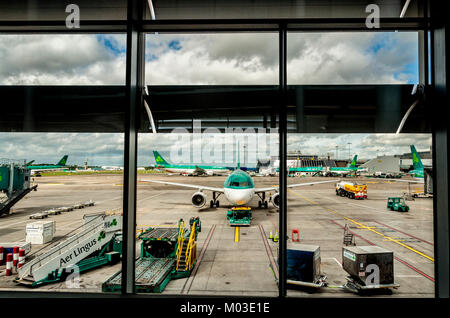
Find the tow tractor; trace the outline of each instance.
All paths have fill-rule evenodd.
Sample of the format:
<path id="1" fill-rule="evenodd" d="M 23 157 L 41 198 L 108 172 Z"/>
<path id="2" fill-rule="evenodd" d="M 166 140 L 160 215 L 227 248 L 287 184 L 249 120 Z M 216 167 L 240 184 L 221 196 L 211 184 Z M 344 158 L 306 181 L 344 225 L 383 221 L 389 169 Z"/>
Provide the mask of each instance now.
<path id="1" fill-rule="evenodd" d="M 161 293 L 172 279 L 188 277 L 193 269 L 197 259 L 197 250 L 196 243 L 198 232 L 201 232 L 201 225 L 200 218 L 190 218 L 189 225 L 185 225 L 184 219 L 179 220 L 177 228 L 173 227 L 151 227 L 139 235 L 138 239 L 142 240 L 141 245 L 141 254 L 135 263 L 135 282 L 136 292 L 145 293 Z M 102 290 L 105 292 L 120 292 L 122 273 L 119 271 L 102 284 Z"/>
<path id="2" fill-rule="evenodd" d="M 227 211 L 227 218 L 230 226 L 250 226 L 252 218 L 252 211 L 250 207 L 233 207 L 232 209 Z"/>
<path id="3" fill-rule="evenodd" d="M 18 276 L 13 280 L 17 283 L 34 287 L 44 284 L 62 281 L 69 275 L 75 272 L 79 273 L 107 264 L 113 264 L 120 261 L 122 248 L 122 214 L 116 214 L 106 215 L 106 213 L 101 213 L 87 219 L 83 225 L 76 229 L 77 233 L 67 239 L 52 247 L 50 250 L 39 255 L 28 255 L 34 257 L 18 270 Z"/>
<path id="4" fill-rule="evenodd" d="M 387 201 L 387 208 L 393 211 L 406 212 L 410 211 L 409 210 L 409 207 L 405 202 L 404 198 L 400 197 L 389 197 Z"/>

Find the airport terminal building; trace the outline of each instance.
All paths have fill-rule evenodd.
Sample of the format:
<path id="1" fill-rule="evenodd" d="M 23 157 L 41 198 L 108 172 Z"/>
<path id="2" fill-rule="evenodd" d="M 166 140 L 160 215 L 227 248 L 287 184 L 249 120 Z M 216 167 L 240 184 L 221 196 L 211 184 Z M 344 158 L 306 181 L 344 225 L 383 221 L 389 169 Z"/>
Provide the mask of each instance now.
<path id="1" fill-rule="evenodd" d="M 261 299 L 279 305 L 340 298 L 354 300 L 372 298 L 425 298 L 431 303 L 449 296 L 448 167 L 448 92 L 448 19 L 441 1 L 413 0 L 335 1 L 125 0 L 60 2 L 49 0 L 29 1 L 0 2 L 0 149 L 0 297 L 59 297 L 124 299 L 141 297 L 158 307 L 163 299 L 177 303 L 167 311 L 188 312 L 187 302 Z M 378 172 L 394 174 L 385 179 L 372 177 Z"/>

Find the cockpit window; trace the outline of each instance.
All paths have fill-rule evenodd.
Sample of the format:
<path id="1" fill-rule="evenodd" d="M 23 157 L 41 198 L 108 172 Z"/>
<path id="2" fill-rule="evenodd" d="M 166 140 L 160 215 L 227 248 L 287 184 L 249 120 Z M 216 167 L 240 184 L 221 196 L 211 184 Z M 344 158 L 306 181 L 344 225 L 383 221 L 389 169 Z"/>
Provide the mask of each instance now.
<path id="1" fill-rule="evenodd" d="M 239 182 L 231 182 L 231 186 L 238 187 L 239 187 Z"/>

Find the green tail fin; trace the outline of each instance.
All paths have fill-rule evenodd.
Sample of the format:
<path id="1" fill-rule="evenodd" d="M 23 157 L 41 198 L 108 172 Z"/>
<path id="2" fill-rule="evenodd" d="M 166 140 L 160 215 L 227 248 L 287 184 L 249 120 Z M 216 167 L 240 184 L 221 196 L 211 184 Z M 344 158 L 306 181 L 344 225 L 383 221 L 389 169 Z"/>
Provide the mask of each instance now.
<path id="1" fill-rule="evenodd" d="M 357 156 L 356 154 L 353 158 L 353 159 L 350 165 L 349 164 L 349 168 L 356 168 Z"/>
<path id="2" fill-rule="evenodd" d="M 33 160 L 28 162 L 27 161 L 26 166 L 30 166 L 35 160 Z"/>
<path id="3" fill-rule="evenodd" d="M 154 154 L 155 161 L 157 165 L 169 165 L 169 163 L 160 155 L 158 151 L 153 151 L 153 156 Z"/>
<path id="4" fill-rule="evenodd" d="M 64 155 L 61 159 L 57 164 L 57 165 L 64 166 L 65 166 L 68 158 L 68 155 Z"/>
<path id="5" fill-rule="evenodd" d="M 413 169 L 415 170 L 419 169 L 423 169 L 424 167 L 422 163 L 421 159 L 414 145 L 412 145 L 410 146 L 411 150 L 413 165 Z"/>

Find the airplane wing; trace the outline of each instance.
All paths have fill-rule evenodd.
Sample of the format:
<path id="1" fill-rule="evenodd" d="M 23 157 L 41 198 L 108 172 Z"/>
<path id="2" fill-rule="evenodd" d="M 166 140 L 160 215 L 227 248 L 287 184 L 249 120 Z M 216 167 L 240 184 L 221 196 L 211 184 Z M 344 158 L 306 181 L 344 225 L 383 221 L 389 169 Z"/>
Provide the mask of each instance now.
<path id="1" fill-rule="evenodd" d="M 223 193 L 224 191 L 224 189 L 222 188 L 218 188 L 200 185 L 187 184 L 181 183 L 168 182 L 164 181 L 150 180 L 141 180 L 139 181 L 146 182 L 150 182 L 162 184 L 173 185 L 183 187 L 192 188 L 196 189 L 200 191 L 202 190 L 206 190 Z"/>
<path id="2" fill-rule="evenodd" d="M 287 185 L 287 188 L 291 188 L 296 187 L 312 185 L 326 183 L 337 182 L 340 180 L 326 180 L 328 181 L 309 182 L 310 183 L 293 184 Z M 255 193 L 267 192 L 272 191 L 278 191 L 279 189 L 279 187 L 271 187 L 267 188 L 255 188 Z"/>

